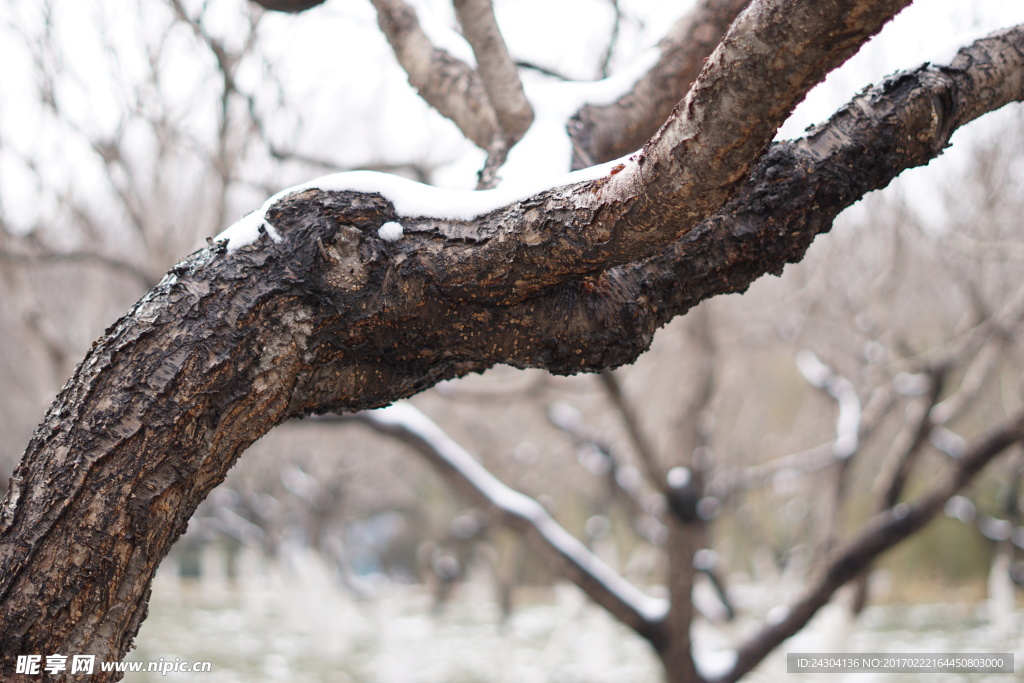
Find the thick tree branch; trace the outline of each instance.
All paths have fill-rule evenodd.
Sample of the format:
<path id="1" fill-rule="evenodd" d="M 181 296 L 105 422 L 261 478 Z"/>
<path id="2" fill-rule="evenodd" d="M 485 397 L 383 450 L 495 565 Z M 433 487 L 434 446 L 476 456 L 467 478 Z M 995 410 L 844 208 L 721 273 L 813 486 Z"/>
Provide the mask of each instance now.
<path id="1" fill-rule="evenodd" d="M 381 207 L 390 220 L 401 219 L 407 235 L 398 246 L 410 264 L 431 279 L 461 281 L 459 298 L 520 301 L 570 277 L 596 273 L 610 266 L 649 257 L 689 231 L 734 192 L 789 111 L 826 72 L 842 62 L 908 0 L 868 3 L 864 0 L 835 0 L 827 3 L 805 0 L 783 5 L 776 0 L 759 0 L 745 11 L 710 60 L 688 96 L 658 134 L 633 161 L 597 180 L 556 188 L 471 219 L 445 220 L 436 215 L 405 217 Z M 450 259 L 453 249 L 463 253 Z M 454 247 L 453 238 L 463 242 Z"/>
<path id="2" fill-rule="evenodd" d="M 378 24 L 391 45 L 399 63 L 407 73 L 409 82 L 424 100 L 444 116 L 452 120 L 464 135 L 480 148 L 487 150 L 499 134 L 498 119 L 479 74 L 475 70 L 446 51 L 433 45 L 421 27 L 415 10 L 403 0 L 372 0 L 378 14 Z"/>
<path id="3" fill-rule="evenodd" d="M 454 0 L 453 4 L 465 37 L 471 46 L 477 61 L 478 71 L 489 99 L 496 113 L 505 144 L 510 147 L 523 136 L 533 120 L 532 108 L 527 100 L 515 65 L 510 57 L 495 18 L 491 0 Z"/>
<path id="4" fill-rule="evenodd" d="M 655 259 L 610 271 L 595 280 L 594 289 L 611 290 L 623 288 L 657 307 L 655 328 L 714 294 L 741 292 L 765 271 L 779 274 L 786 263 L 799 261 L 816 235 L 829 230 L 836 215 L 868 192 L 882 188 L 905 169 L 923 165 L 942 152 L 954 131 L 983 113 L 1024 98 L 1024 25 L 994 33 L 961 50 L 950 66 L 927 66 L 893 75 L 881 84 L 867 89 L 802 140 L 774 144 L 761 160 L 743 189 L 720 211 Z M 991 109 L 984 110 L 977 102 L 982 99 Z"/>
<path id="5" fill-rule="evenodd" d="M 710 211 L 717 210 L 738 186 L 794 107 L 826 74 L 854 54 L 861 45 L 906 5 L 910 0 L 801 0 L 785 2 L 778 0 L 755 0 L 738 16 L 682 102 L 659 131 L 645 144 L 636 172 L 625 171 L 612 178 L 608 184 L 627 193 L 643 192 L 643 199 L 627 219 L 628 229 L 639 239 L 660 241 L 666 237 L 679 237 Z M 644 228 L 645 223 L 666 210 L 672 211 L 668 219 L 677 228 L 669 234 Z"/>
<path id="6" fill-rule="evenodd" d="M 707 442 L 708 433 L 703 418 L 714 393 L 715 379 L 714 345 L 710 308 L 707 304 L 691 312 L 691 330 L 698 349 L 691 359 L 697 376 L 692 382 L 687 400 L 682 402 L 672 460 L 675 464 L 661 482 L 669 514 L 665 516 L 669 539 L 666 544 L 670 609 L 666 617 L 667 647 L 660 652 L 669 683 L 687 683 L 703 681 L 698 672 L 693 658 L 691 631 L 695 612 L 694 585 L 698 571 L 704 571 L 718 591 L 727 611 L 732 613 L 728 599 L 711 563 L 700 561 L 698 557 L 707 558 L 709 544 L 707 519 L 701 510 L 701 499 L 705 497 L 706 470 L 711 464 L 707 457 L 698 457 L 699 451 Z"/>
<path id="7" fill-rule="evenodd" d="M 664 471 L 655 450 L 652 446 L 644 433 L 633 405 L 625 396 L 620 382 L 611 370 L 606 370 L 599 375 L 606 393 L 618 411 L 626 427 L 629 438 L 635 453 L 650 483 L 655 489 L 664 494 L 667 490 L 667 484 L 665 480 Z"/>

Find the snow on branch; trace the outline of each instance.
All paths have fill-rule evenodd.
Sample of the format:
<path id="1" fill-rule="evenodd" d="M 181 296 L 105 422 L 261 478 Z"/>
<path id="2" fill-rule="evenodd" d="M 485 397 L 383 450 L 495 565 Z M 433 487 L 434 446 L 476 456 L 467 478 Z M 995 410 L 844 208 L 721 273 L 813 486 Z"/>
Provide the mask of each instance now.
<path id="1" fill-rule="evenodd" d="M 601 165 L 562 175 L 553 182 L 544 178 L 538 178 L 519 184 L 505 184 L 498 188 L 478 191 L 456 190 L 437 188 L 396 175 L 371 171 L 351 171 L 326 175 L 283 190 L 269 198 L 261 208 L 247 215 L 213 239 L 227 242 L 228 251 L 234 251 L 255 241 L 265 232 L 276 242 L 281 242 L 281 237 L 267 219 L 269 209 L 286 197 L 310 190 L 329 192 L 354 192 L 379 195 L 390 203 L 399 217 L 430 218 L 446 221 L 470 221 L 541 193 L 602 177 L 611 171 L 616 162 L 610 162 Z M 618 163 L 625 165 L 632 162 L 627 159 Z"/>
<path id="2" fill-rule="evenodd" d="M 436 424 L 408 402 L 400 402 L 386 408 L 360 413 L 355 417 L 379 431 L 399 438 L 417 449 L 465 495 L 513 528 L 521 532 L 542 555 L 553 564 L 560 575 L 571 580 L 595 601 L 644 637 L 652 639 L 668 609 L 665 601 L 645 594 L 628 582 L 592 553 L 578 540 L 561 527 L 537 501 L 504 485 Z"/>
<path id="3" fill-rule="evenodd" d="M 507 260 L 501 281 L 522 285 L 522 295 L 565 279 L 565 267 L 580 274 L 655 254 L 719 208 L 736 189 L 795 104 L 830 70 L 842 62 L 909 0 L 840 0 L 824 9 L 816 0 L 781 3 L 777 0 L 756 0 L 741 14 L 707 64 L 687 98 L 633 163 L 622 163 L 585 176 L 590 183 L 548 198 L 543 221 L 535 217 L 530 231 L 523 230 L 531 216 L 522 215 L 518 220 L 505 220 L 476 246 L 473 262 L 492 264 Z M 551 259 L 551 244 L 565 245 L 563 259 Z M 480 282 L 493 281 L 493 267 L 473 277 Z M 407 11 L 395 26 L 410 28 Z M 567 222 L 575 228 L 569 241 L 564 240 Z M 379 9 L 399 0 L 375 0 Z M 457 206 L 449 211 L 463 215 L 474 213 Z M 255 219 L 249 222 L 250 232 L 263 224 Z M 601 225 L 582 226 L 599 218 Z M 381 15 L 382 26 L 388 24 L 388 17 Z M 841 33 L 842 41 L 831 39 Z"/>
<path id="4" fill-rule="evenodd" d="M 861 403 L 855 387 L 850 380 L 838 374 L 822 362 L 811 350 L 803 349 L 796 355 L 796 364 L 804 378 L 813 386 L 826 392 L 837 402 L 839 409 L 836 425 L 836 437 L 833 443 L 833 453 L 835 457 L 844 460 L 852 456 L 857 451 L 861 424 Z"/>

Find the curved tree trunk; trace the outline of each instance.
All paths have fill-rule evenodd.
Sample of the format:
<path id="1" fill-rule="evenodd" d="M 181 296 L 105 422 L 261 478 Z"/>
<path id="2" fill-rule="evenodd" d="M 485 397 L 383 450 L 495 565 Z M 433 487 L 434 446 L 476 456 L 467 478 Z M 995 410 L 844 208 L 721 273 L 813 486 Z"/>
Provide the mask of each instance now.
<path id="1" fill-rule="evenodd" d="M 406 237 L 389 243 L 376 236 L 380 226 L 399 217 L 380 194 L 309 190 L 276 202 L 268 216 L 282 242 L 265 238 L 232 253 L 216 243 L 182 261 L 96 343 L 51 407 L 24 454 L 0 513 L 0 671 L 9 674 L 17 654 L 90 653 L 105 661 L 124 657 L 145 615 L 152 574 L 199 504 L 251 442 L 286 419 L 329 411 L 350 411 L 384 405 L 445 380 L 500 363 L 545 368 L 558 374 L 593 371 L 629 362 L 647 348 L 656 328 L 710 295 L 743 290 L 756 278 L 797 259 L 842 209 L 904 170 L 938 155 L 957 126 L 1024 94 L 1024 32 L 1016 28 L 981 43 L 954 68 L 921 68 L 867 92 L 804 141 L 773 145 L 744 184 L 742 169 L 717 167 L 709 194 L 690 206 L 691 189 L 637 193 L 633 180 L 608 177 L 543 193 L 471 221 L 404 220 Z M 650 146 L 652 165 L 662 165 L 671 151 L 659 150 L 668 133 Z M 656 184 L 671 165 L 636 173 Z M 727 206 L 701 223 L 735 185 L 741 185 Z M 756 156 L 764 143 L 741 141 Z M 719 164 L 726 157 L 714 149 L 706 157 Z M 699 144 L 680 143 L 688 155 Z"/>

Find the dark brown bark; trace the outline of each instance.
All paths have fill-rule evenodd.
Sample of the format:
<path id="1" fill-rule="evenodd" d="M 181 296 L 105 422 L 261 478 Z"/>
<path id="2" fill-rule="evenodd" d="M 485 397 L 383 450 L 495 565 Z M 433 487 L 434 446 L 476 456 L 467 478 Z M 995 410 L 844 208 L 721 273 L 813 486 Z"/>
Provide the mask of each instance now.
<path id="1" fill-rule="evenodd" d="M 623 225 L 600 251 L 609 257 L 604 263 L 615 263 L 617 250 L 629 251 L 642 243 L 645 251 L 670 244 L 723 204 L 743 182 L 756 159 L 771 141 L 779 127 L 812 85 L 849 58 L 872 35 L 907 4 L 909 0 L 831 0 L 827 2 L 759 0 L 753 3 L 738 17 L 710 57 L 685 98 L 638 155 L 636 168 L 629 168 L 610 178 L 606 189 L 598 192 L 610 214 L 622 202 L 618 219 Z M 630 261 L 643 257 L 635 252 Z"/>
<path id="2" fill-rule="evenodd" d="M 691 627 L 695 612 L 693 597 L 694 584 L 699 570 L 696 559 L 699 551 L 710 547 L 707 520 L 700 514 L 700 501 L 705 495 L 705 470 L 711 464 L 697 455 L 698 449 L 707 445 L 707 435 L 701 424 L 703 416 L 713 397 L 715 384 L 715 346 L 710 305 L 706 304 L 689 313 L 696 353 L 691 359 L 696 375 L 679 410 L 675 431 L 678 435 L 674 442 L 673 465 L 689 469 L 690 479 L 680 486 L 663 478 L 661 482 L 669 513 L 665 520 L 668 530 L 667 552 L 670 605 L 663 629 L 665 636 L 658 653 L 665 670 L 667 683 L 698 683 L 703 680 L 697 672 L 693 654 Z M 712 567 L 705 565 L 704 569 L 711 581 L 716 581 Z M 728 602 L 721 583 L 716 583 L 718 587 L 728 610 Z"/>
<path id="3" fill-rule="evenodd" d="M 670 597 L 669 613 L 661 624 L 660 639 L 655 646 L 664 669 L 666 683 L 698 683 L 704 680 L 698 675 L 692 651 L 691 626 L 694 614 L 693 587 L 697 571 L 694 565 L 694 555 L 705 545 L 704 524 L 699 521 L 684 522 L 675 515 L 669 514 L 666 520 L 668 531 L 666 546 L 669 573 L 667 586 Z"/>
<path id="4" fill-rule="evenodd" d="M 407 236 L 394 244 L 379 241 L 375 230 L 395 213 L 382 196 L 309 190 L 276 203 L 268 215 L 284 241 L 263 240 L 229 254 L 215 244 L 183 260 L 97 342 L 47 413 L 15 474 L 0 514 L 0 669 L 7 675 L 17 654 L 72 652 L 119 660 L 127 651 L 145 614 L 152 574 L 201 501 L 249 444 L 275 425 L 292 417 L 381 406 L 448 379 L 501 362 L 567 373 L 594 371 L 631 361 L 647 347 L 656 328 L 710 295 L 745 289 L 753 279 L 800 258 L 815 234 L 827 230 L 838 211 L 901 172 L 939 154 L 958 125 L 1024 94 L 1024 33 L 1017 28 L 980 43 L 948 68 L 929 67 L 899 75 L 865 94 L 802 142 L 774 145 L 723 211 L 693 227 L 736 187 L 771 132 L 741 116 L 696 141 L 690 128 L 714 129 L 706 115 L 718 100 L 728 109 L 735 100 L 723 83 L 706 82 L 648 148 L 651 162 L 636 174 L 649 193 L 636 196 L 634 181 L 601 180 L 539 195 L 466 224 L 405 218 Z M 800 59 L 788 77 L 808 88 L 824 71 Z M 766 112 L 781 120 L 799 90 L 788 80 L 783 101 Z M 743 69 L 747 58 L 726 48 L 715 62 Z M 694 192 L 680 181 L 707 188 L 711 197 L 689 204 Z M 811 53 L 807 58 L 836 61 L 842 55 Z M 709 146 L 727 140 L 729 148 L 714 152 Z M 861 41 L 875 30 L 857 26 Z M 708 181 L 691 175 L 703 167 Z M 840 39 L 852 51 L 850 32 Z M 744 99 L 757 91 L 739 87 Z"/>
<path id="5" fill-rule="evenodd" d="M 601 106 L 587 105 L 574 116 L 568 126 L 574 149 L 573 168 L 583 168 L 624 156 L 641 147 L 658 129 L 685 95 L 703 67 L 705 61 L 715 48 L 730 25 L 749 0 L 702 0 L 671 28 L 658 45 L 661 55 L 657 63 L 630 91 L 613 104 Z"/>

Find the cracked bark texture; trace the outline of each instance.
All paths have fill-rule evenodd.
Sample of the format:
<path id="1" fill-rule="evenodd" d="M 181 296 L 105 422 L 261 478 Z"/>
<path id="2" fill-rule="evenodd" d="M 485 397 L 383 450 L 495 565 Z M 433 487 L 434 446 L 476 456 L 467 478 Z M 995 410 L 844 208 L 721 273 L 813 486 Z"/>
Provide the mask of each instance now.
<path id="1" fill-rule="evenodd" d="M 740 105 L 766 89 L 758 69 L 745 84 L 749 58 L 739 47 L 743 35 L 727 38 L 689 96 L 647 148 L 650 161 L 628 180 L 616 176 L 544 193 L 465 224 L 423 219 L 406 221 L 406 237 L 391 244 L 377 239 L 376 228 L 396 215 L 380 195 L 310 190 L 278 201 L 268 215 L 284 239 L 279 245 L 265 239 L 229 254 L 217 243 L 183 260 L 99 339 L 51 407 L 26 450 L 0 512 L 0 671 L 11 672 L 16 654 L 84 651 L 106 660 L 123 658 L 145 616 L 153 572 L 200 503 L 251 442 L 284 420 L 329 411 L 351 411 L 384 405 L 445 380 L 502 363 L 566 373 L 600 370 L 630 362 L 647 348 L 656 329 L 710 295 L 745 290 L 754 279 L 796 260 L 842 209 L 904 170 L 939 155 L 955 129 L 983 113 L 1024 96 L 1024 30 L 1015 27 L 978 42 L 947 67 L 928 66 L 898 75 L 865 92 L 804 140 L 765 147 L 772 131 Z M 823 20 L 839 46 L 824 56 L 810 48 L 767 84 L 786 95 L 758 110 L 779 120 L 825 71 L 817 59 L 837 62 L 883 23 L 902 3 L 819 3 L 804 2 L 788 39 L 817 41 L 807 22 Z M 784 29 L 780 3 L 765 2 L 748 21 Z M 693 181 L 714 196 L 691 205 Z M 695 159 L 706 161 L 710 180 L 694 178 Z M 714 105 L 733 115 L 707 118 Z M 701 151 L 727 141 L 720 151 Z"/>

